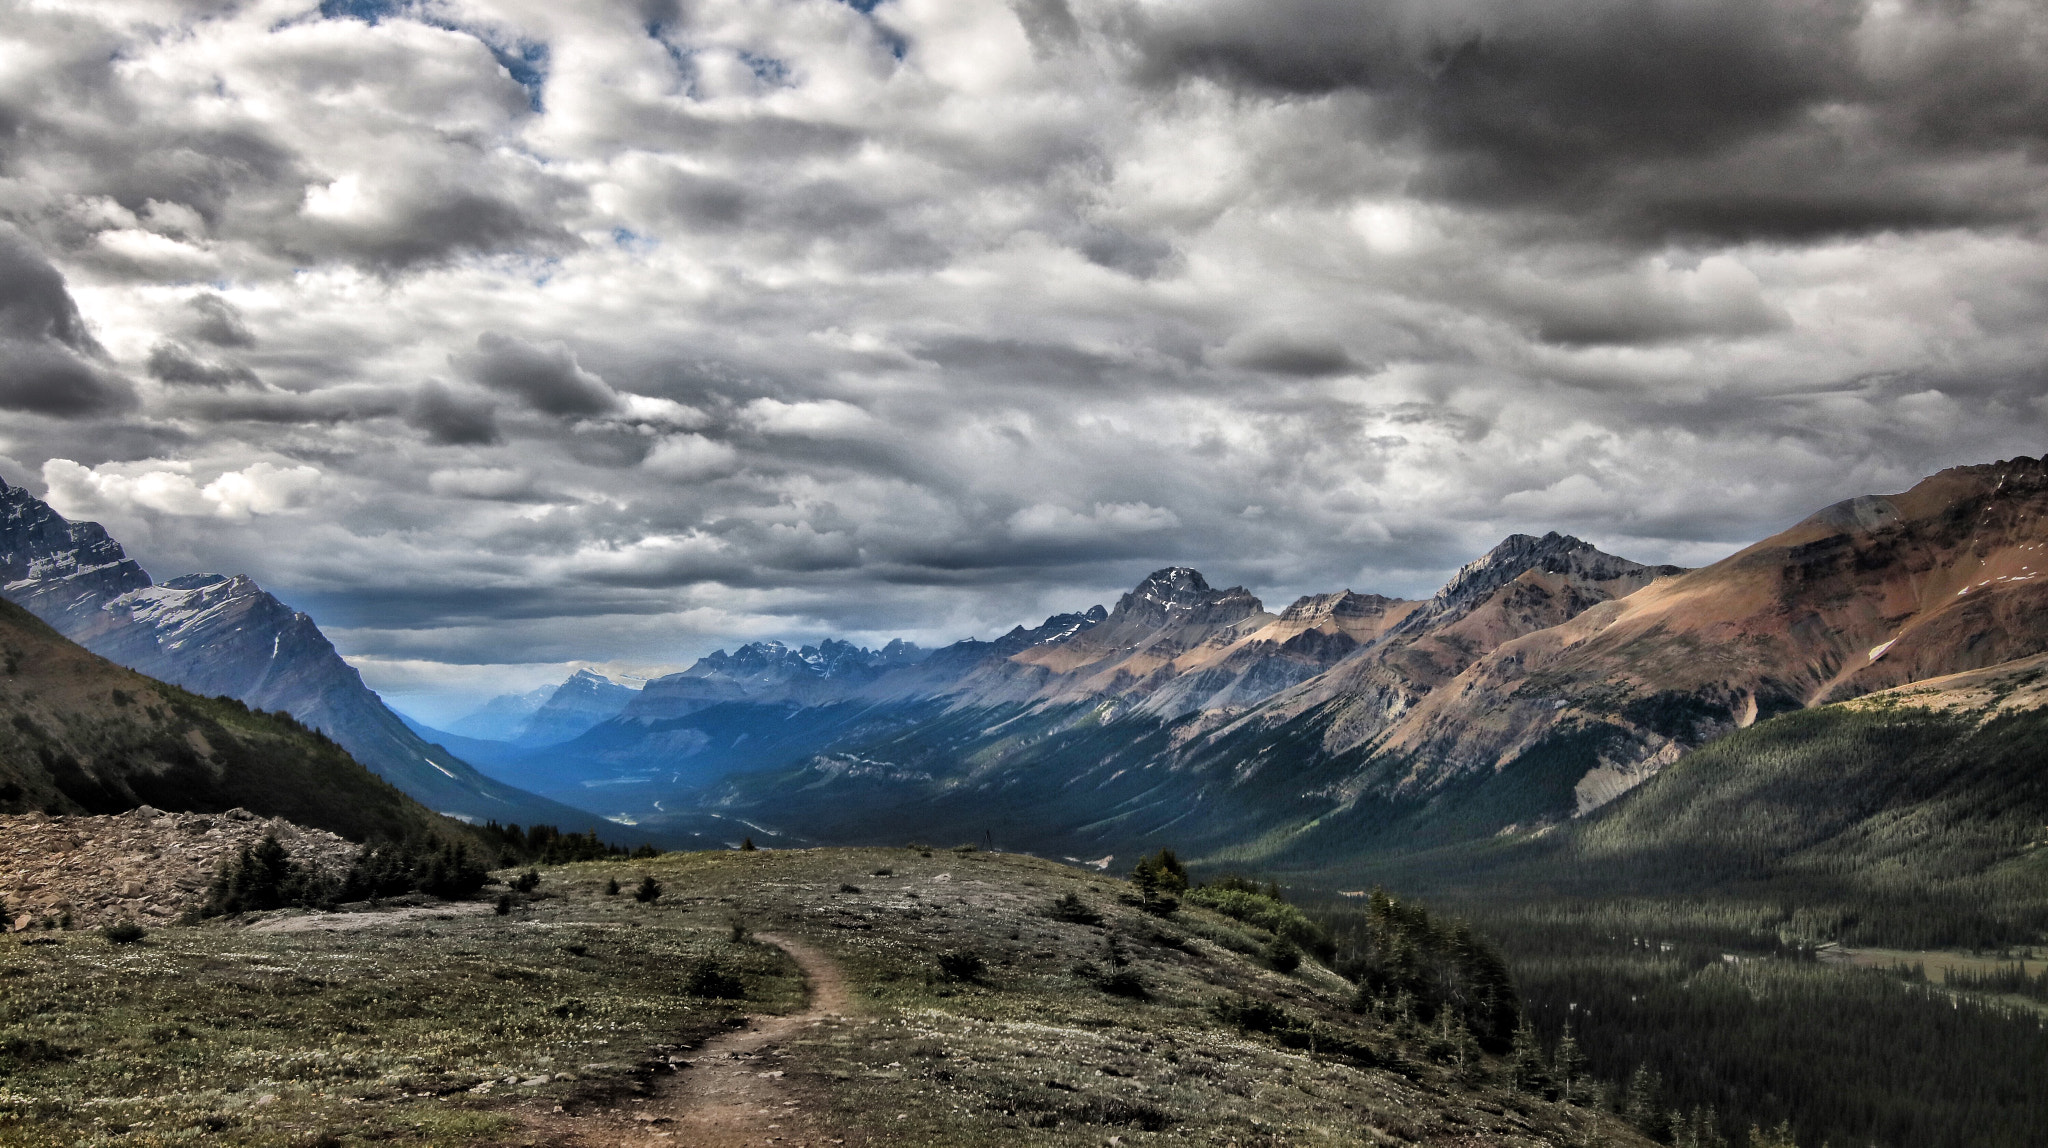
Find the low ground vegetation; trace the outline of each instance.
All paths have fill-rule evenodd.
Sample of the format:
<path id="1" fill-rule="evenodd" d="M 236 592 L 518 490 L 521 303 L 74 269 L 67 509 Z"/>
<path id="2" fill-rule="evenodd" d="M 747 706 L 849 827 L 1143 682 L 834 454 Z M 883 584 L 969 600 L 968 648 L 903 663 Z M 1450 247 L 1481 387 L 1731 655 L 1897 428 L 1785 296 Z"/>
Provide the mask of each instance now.
<path id="1" fill-rule="evenodd" d="M 1162 918 L 1126 882 L 1022 857 L 916 850 L 757 850 L 541 866 L 538 888 L 502 917 L 481 904 L 315 919 L 289 909 L 161 930 L 123 947 L 60 932 L 54 945 L 1 944 L 0 1140 L 12 1145 L 302 1144 L 327 1135 L 342 1144 L 514 1145 L 537 1141 L 546 1122 L 626 1106 L 693 1043 L 746 1012 L 795 1009 L 803 992 L 790 964 L 754 930 L 803 938 L 841 966 L 857 1002 L 854 1014 L 787 1044 L 766 1066 L 849 1144 L 958 1146 L 1180 1143 L 1397 1143 L 1434 1140 L 1507 1145 L 1641 1142 L 1605 1112 L 1514 1091 L 1497 1057 L 1471 1063 L 1352 1005 L 1358 990 L 1311 954 L 1289 975 L 1256 958 L 1275 933 L 1189 902 Z M 643 874 L 665 889 L 658 901 L 606 895 Z M 1049 913 L 1070 896 L 1097 919 L 1088 924 Z M 937 955 L 971 954 L 971 961 L 943 971 Z M 1113 990 L 1126 973 L 1143 993 Z M 274 932 L 302 919 L 323 927 Z"/>

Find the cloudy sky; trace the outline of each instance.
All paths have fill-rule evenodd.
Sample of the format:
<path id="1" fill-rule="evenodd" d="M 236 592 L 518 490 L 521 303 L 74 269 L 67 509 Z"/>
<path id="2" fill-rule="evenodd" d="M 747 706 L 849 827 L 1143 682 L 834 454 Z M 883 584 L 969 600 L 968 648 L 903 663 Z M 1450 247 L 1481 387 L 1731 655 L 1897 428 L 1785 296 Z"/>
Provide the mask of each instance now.
<path id="1" fill-rule="evenodd" d="M 1899 490 L 1939 467 L 2042 451 L 2048 405 L 2048 25 L 2030 0 L 454 0 L 0 0 L 0 476 L 109 526 L 153 573 L 244 571 L 313 615 L 376 686 L 428 703 L 561 676 L 563 662 L 659 667 L 754 637 L 950 640 L 1110 599 L 1156 566 L 1187 563 L 1269 600 L 1342 587 L 1418 595 L 1506 533 L 1567 530 L 1639 560 L 1708 562 L 1841 496 Z"/>

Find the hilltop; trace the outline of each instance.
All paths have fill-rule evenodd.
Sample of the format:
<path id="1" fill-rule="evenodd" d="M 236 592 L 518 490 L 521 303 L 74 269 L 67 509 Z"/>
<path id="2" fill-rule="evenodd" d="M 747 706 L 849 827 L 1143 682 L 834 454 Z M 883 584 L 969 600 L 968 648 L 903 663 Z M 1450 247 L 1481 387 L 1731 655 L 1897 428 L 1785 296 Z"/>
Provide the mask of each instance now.
<path id="1" fill-rule="evenodd" d="M 25 1147 L 71 1143 L 88 1128 L 111 1144 L 156 1144 L 199 1133 L 217 1144 L 291 1142 L 500 1145 L 759 1142 L 872 1145 L 1430 1143 L 1478 1145 L 1647 1144 L 1604 1112 L 1514 1092 L 1498 1058 L 1457 1069 L 1455 1051 L 1412 1022 L 1351 1012 L 1354 987 L 1310 958 L 1290 975 L 1263 961 L 1272 933 L 1190 903 L 1165 916 L 1145 910 L 1127 882 L 1026 857 L 903 848 L 700 853 L 550 868 L 509 913 L 274 915 L 250 924 L 163 929 L 124 949 L 85 934 L 43 934 L 55 943 L 0 948 L 0 975 L 14 1004 L 1 1047 L 13 1072 L 0 1102 L 0 1138 Z M 646 876 L 663 889 L 650 904 L 629 895 Z"/>

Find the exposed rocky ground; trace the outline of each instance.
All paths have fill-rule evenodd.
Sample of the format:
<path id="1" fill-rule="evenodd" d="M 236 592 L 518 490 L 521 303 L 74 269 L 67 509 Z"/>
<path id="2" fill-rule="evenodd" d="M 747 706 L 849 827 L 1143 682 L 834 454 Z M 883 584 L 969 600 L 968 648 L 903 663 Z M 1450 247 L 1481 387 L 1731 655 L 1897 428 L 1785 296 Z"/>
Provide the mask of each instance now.
<path id="1" fill-rule="evenodd" d="M 337 876 L 346 872 L 357 848 L 339 835 L 262 817 L 240 808 L 218 814 L 168 813 L 147 806 L 116 816 L 49 816 L 39 813 L 0 817 L 0 899 L 6 910 L 0 925 L 9 931 L 60 925 L 67 915 L 74 927 L 89 927 L 126 919 L 146 925 L 170 921 L 204 900 L 209 883 L 222 862 L 273 833 L 296 860 Z"/>

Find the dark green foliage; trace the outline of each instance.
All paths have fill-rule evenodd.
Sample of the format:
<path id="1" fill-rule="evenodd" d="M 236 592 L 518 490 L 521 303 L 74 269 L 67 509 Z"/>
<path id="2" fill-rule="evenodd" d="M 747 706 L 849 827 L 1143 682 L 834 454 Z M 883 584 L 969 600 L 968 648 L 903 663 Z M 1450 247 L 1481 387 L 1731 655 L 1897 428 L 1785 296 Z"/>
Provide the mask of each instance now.
<path id="1" fill-rule="evenodd" d="M 1551 1059 L 1552 1071 L 1558 1091 L 1558 1098 L 1567 1103 L 1586 1104 L 1592 1081 L 1588 1076 L 1588 1060 L 1568 1024 L 1558 1041 Z"/>
<path id="2" fill-rule="evenodd" d="M 952 980 L 971 981 L 978 979 L 986 969 L 985 959 L 976 951 L 964 949 L 959 949 L 940 953 L 935 960 L 942 975 Z"/>
<path id="3" fill-rule="evenodd" d="M 494 906 L 496 914 L 501 916 L 509 915 L 513 906 L 513 896 L 509 893 L 503 893 L 497 899 Z"/>
<path id="4" fill-rule="evenodd" d="M 1107 994 L 1141 1000 L 1149 999 L 1151 994 L 1148 987 L 1140 975 L 1134 970 L 1125 968 L 1114 970 L 1096 979 L 1097 987 Z"/>
<path id="5" fill-rule="evenodd" d="M 1662 906 L 1651 903 L 1522 905 L 1481 918 L 1513 958 L 1514 977 L 1538 1031 L 1555 1041 L 1569 1024 L 1591 1077 L 1624 1094 L 1639 1065 L 1662 1081 L 1658 1107 L 1688 1113 L 1673 1131 L 1711 1145 L 1697 1119 L 1714 1112 L 1714 1134 L 1734 1140 L 1751 1124 L 1770 1129 L 1789 1119 L 1801 1142 L 1927 1148 L 2037 1148 L 2039 1128 L 2048 1127 L 2048 1094 L 2038 1084 L 2048 1073 L 2048 1035 L 2036 1014 L 1905 981 L 1890 973 L 1816 961 L 1810 949 L 1781 942 L 1776 931 L 1790 914 L 1762 914 L 1712 902 Z"/>
<path id="6" fill-rule="evenodd" d="M 650 859 L 662 855 L 652 844 L 643 843 L 632 851 L 630 855 L 633 859 Z"/>
<path id="7" fill-rule="evenodd" d="M 1621 1115 L 1631 1124 L 1653 1140 L 1668 1141 L 1672 1130 L 1670 1113 L 1665 1106 L 1663 1085 L 1657 1074 L 1645 1066 L 1638 1066 L 1630 1077 L 1623 1097 Z"/>
<path id="8" fill-rule="evenodd" d="M 253 846 L 244 846 L 234 860 L 221 864 L 199 913 L 207 917 L 271 910 L 292 906 L 325 906 L 334 904 L 336 891 L 313 871 L 292 861 L 287 850 L 270 834 Z"/>
<path id="9" fill-rule="evenodd" d="M 525 863 L 554 866 L 575 862 L 601 860 L 628 855 L 623 847 L 608 844 L 599 840 L 594 830 L 586 834 L 563 833 L 554 825 L 538 824 L 524 830 L 517 824 L 502 826 L 490 820 L 480 830 L 486 841 L 494 847 L 503 866 Z M 642 846 L 652 856 L 652 846 Z"/>
<path id="10" fill-rule="evenodd" d="M 728 938 L 730 943 L 741 944 L 748 940 L 751 931 L 744 918 L 736 915 L 728 921 Z"/>
<path id="11" fill-rule="evenodd" d="M 893 875 L 893 869 L 888 867 L 881 867 L 873 870 L 871 875 L 879 877 L 889 877 Z"/>
<path id="12" fill-rule="evenodd" d="M 1552 1085 L 1551 1073 L 1545 1061 L 1533 1027 L 1525 1019 L 1514 1031 L 1506 1065 L 1511 1083 L 1518 1091 L 1540 1096 L 1549 1096 Z"/>
<path id="13" fill-rule="evenodd" d="M 1356 1008 L 1391 1022 L 1401 1010 L 1397 1004 L 1405 999 L 1416 1023 L 1431 1027 L 1447 1011 L 1490 1052 L 1507 1051 L 1520 1018 L 1519 997 L 1504 959 L 1466 923 L 1441 919 L 1416 902 L 1397 898 L 1374 888 L 1363 911 L 1333 908 L 1319 915 L 1336 945 L 1335 969 L 1358 984 Z"/>
<path id="14" fill-rule="evenodd" d="M 683 979 L 683 990 L 687 995 L 708 999 L 743 999 L 745 995 L 745 986 L 742 980 L 728 972 L 715 959 L 705 958 L 693 963 Z"/>
<path id="15" fill-rule="evenodd" d="M 1175 897 L 1188 891 L 1190 885 L 1189 874 L 1172 849 L 1161 849 L 1158 853 L 1142 857 L 1133 870 L 1132 881 L 1140 890 L 1146 901 Z"/>
<path id="16" fill-rule="evenodd" d="M 857 894 L 862 892 L 861 887 L 846 883 L 842 883 L 839 887 L 839 892 L 843 894 Z"/>
<path id="17" fill-rule="evenodd" d="M 1103 920 L 1102 914 L 1089 906 L 1075 893 L 1070 891 L 1055 899 L 1050 908 L 1048 915 L 1057 920 L 1089 926 L 1100 926 Z"/>
<path id="18" fill-rule="evenodd" d="M 51 1043 L 44 1038 L 0 1037 L 0 1075 L 43 1064 L 58 1063 L 76 1058 L 80 1050 Z"/>
<path id="19" fill-rule="evenodd" d="M 749 852 L 758 850 L 750 835 L 746 836 L 739 848 L 742 851 Z"/>
<path id="20" fill-rule="evenodd" d="M 530 868 L 525 872 L 518 875 L 509 883 L 514 891 L 521 893 L 530 894 L 541 884 L 541 877 L 537 869 Z"/>
<path id="21" fill-rule="evenodd" d="M 422 893 L 449 900 L 473 897 L 488 880 L 488 870 L 463 841 L 422 841 L 416 839 L 397 843 L 381 842 L 366 846 L 360 851 L 343 883 L 340 900 L 350 901 Z"/>
<path id="22" fill-rule="evenodd" d="M 1291 974 L 1299 968 L 1303 959 L 1303 954 L 1299 946 L 1285 935 L 1275 935 L 1266 947 L 1263 954 L 1264 958 L 1273 969 L 1284 974 Z"/>
<path id="23" fill-rule="evenodd" d="M 1297 950 L 1312 953 L 1326 963 L 1335 955 L 1336 947 L 1329 933 L 1297 908 L 1286 902 L 1277 884 L 1262 885 L 1240 878 L 1226 876 L 1189 892 L 1186 900 L 1215 910 L 1233 918 L 1266 930 L 1291 943 Z"/>
<path id="24" fill-rule="evenodd" d="M 650 874 L 645 875 L 633 894 L 635 901 L 645 904 L 650 904 L 658 899 L 663 893 L 663 886 Z"/>
<path id="25" fill-rule="evenodd" d="M 1211 1012 L 1219 1020 L 1243 1032 L 1267 1035 L 1283 1046 L 1347 1059 L 1363 1067 L 1380 1067 L 1392 1062 L 1356 1033 L 1334 1029 L 1297 1015 L 1275 1002 L 1247 994 L 1218 998 L 1211 1006 Z"/>
<path id="26" fill-rule="evenodd" d="M 103 937 L 111 944 L 128 944 L 140 941 L 147 935 L 146 930 L 136 922 L 124 920 L 107 925 L 102 930 Z"/>
<path id="27" fill-rule="evenodd" d="M 616 878 L 608 878 L 604 891 L 606 896 L 614 896 L 619 895 L 621 891 L 621 887 Z"/>

